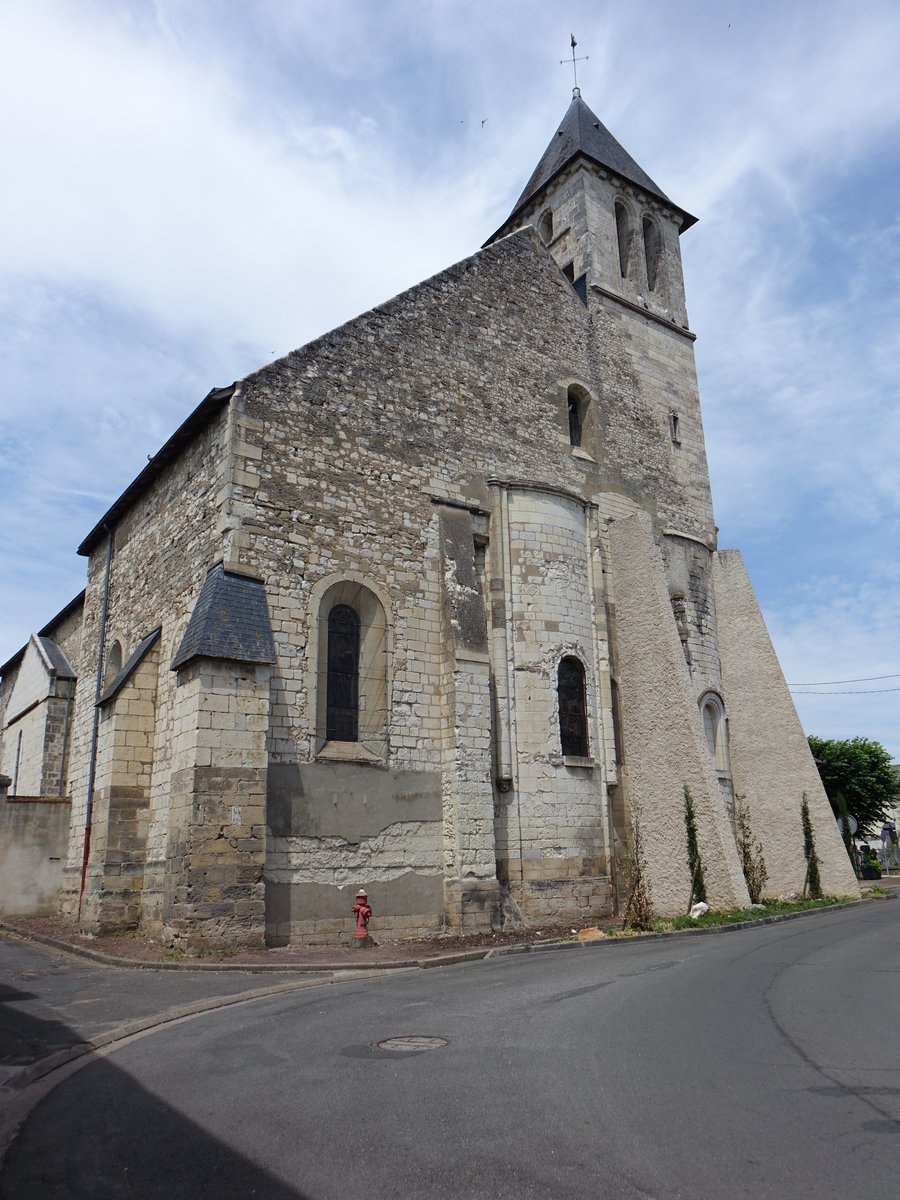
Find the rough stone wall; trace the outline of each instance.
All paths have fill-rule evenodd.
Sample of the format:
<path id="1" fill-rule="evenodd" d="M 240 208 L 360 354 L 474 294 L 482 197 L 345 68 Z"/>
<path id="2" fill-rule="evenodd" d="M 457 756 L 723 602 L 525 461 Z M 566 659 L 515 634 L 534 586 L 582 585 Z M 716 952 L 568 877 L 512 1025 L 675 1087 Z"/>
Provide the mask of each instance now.
<path id="1" fill-rule="evenodd" d="M 487 624 L 482 591 L 475 567 L 475 547 L 471 516 L 467 512 L 442 505 L 439 511 L 443 593 L 442 616 L 444 726 L 442 743 L 443 753 L 444 879 L 445 917 L 450 927 L 463 932 L 485 931 L 498 923 L 500 896 L 496 875 L 493 812 L 490 679 Z"/>
<path id="2" fill-rule="evenodd" d="M 691 888 L 687 858 L 683 787 L 687 784 L 693 796 L 701 855 L 709 903 L 721 909 L 750 903 L 711 756 L 699 721 L 694 687 L 674 625 L 661 553 L 653 541 L 650 520 L 643 514 L 613 524 L 610 535 L 616 594 L 614 626 L 620 667 L 619 682 L 625 730 L 625 789 L 632 812 L 638 813 L 643 830 L 655 911 L 668 916 L 686 911 Z"/>
<path id="3" fill-rule="evenodd" d="M 636 306 L 655 313 L 686 329 L 687 325 L 679 236 L 681 218 L 658 200 L 593 165 L 582 161 L 570 164 L 546 191 L 517 216 L 516 226 L 537 225 L 543 212 L 552 211 L 552 236 L 547 247 L 561 267 L 572 263 L 574 278 L 587 273 L 589 281 L 615 292 Z M 649 214 L 661 236 L 655 288 L 649 287 L 642 226 L 642 217 Z M 629 230 L 626 272 L 622 274 L 615 209 L 617 198 L 625 208 Z"/>
<path id="4" fill-rule="evenodd" d="M 728 707 L 732 774 L 736 796 L 744 798 L 749 806 L 754 837 L 761 842 L 769 877 L 765 894 L 776 896 L 791 891 L 803 891 L 805 868 L 800 810 L 804 792 L 807 796 L 824 892 L 837 895 L 859 895 L 859 888 L 786 684 L 740 553 L 735 550 L 719 551 L 714 560 L 714 584 L 720 624 L 719 636 L 723 675 L 723 687 Z"/>
<path id="5" fill-rule="evenodd" d="M 82 908 L 82 926 L 95 933 L 137 928 L 140 923 L 153 767 L 156 697 L 159 667 L 159 650 L 157 642 L 122 689 L 101 710 L 98 735 L 91 845 Z"/>
<path id="6" fill-rule="evenodd" d="M 209 566 L 221 555 L 221 536 L 216 530 L 222 498 L 228 413 L 224 410 L 199 432 L 178 458 L 165 468 L 138 503 L 116 524 L 111 565 L 106 650 L 119 639 L 125 657 L 155 626 L 163 626 L 154 746 L 154 768 L 149 810 L 148 863 L 153 864 L 147 883 L 155 889 L 168 856 L 168 815 L 172 746 L 176 736 L 174 720 L 177 681 L 168 669 Z M 87 796 L 94 691 L 107 550 L 105 537 L 96 546 L 89 557 L 80 652 L 75 668 L 79 681 L 69 772 L 72 817 L 63 898 L 64 910 L 73 915 L 77 908 Z M 160 911 L 159 891 L 149 908 Z"/>
<path id="7" fill-rule="evenodd" d="M 4 787 L 0 792 L 0 914 L 6 917 L 52 915 L 57 911 L 69 821 L 69 803 L 63 799 L 34 799 L 18 800 L 6 797 Z"/>
<path id="8" fill-rule="evenodd" d="M 265 936 L 265 885 L 267 764 L 266 733 L 269 723 L 271 667 L 198 658 L 180 668 L 175 702 L 172 771 L 169 786 L 169 823 L 162 917 L 164 937 L 188 949 L 208 944 L 262 946 Z"/>
<path id="9" fill-rule="evenodd" d="M 599 308 L 587 312 L 531 231 L 522 231 L 243 381 L 234 402 L 245 454 L 228 497 L 231 564 L 266 579 L 277 651 L 269 748 L 270 765 L 303 764 L 314 755 L 311 737 L 316 595 L 332 579 L 355 578 L 384 596 L 392 628 L 390 727 L 385 765 L 394 770 L 443 772 L 445 836 L 457 845 L 468 766 L 445 740 L 462 747 L 466 726 L 476 755 L 486 727 L 474 697 L 486 695 L 486 663 L 460 677 L 440 648 L 447 643 L 441 623 L 447 580 L 433 501 L 450 501 L 477 513 L 491 512 L 491 480 L 531 480 L 565 488 L 595 502 L 603 521 L 664 497 L 666 516 L 674 514 L 679 528 L 709 530 L 711 511 L 705 467 L 696 480 L 697 457 L 672 446 L 668 420 L 670 375 L 696 394 L 690 343 L 672 329 L 647 321 L 633 338 L 625 316 Z M 604 804 L 599 764 L 590 778 L 573 768 L 551 769 L 555 785 L 564 769 L 566 802 L 581 795 L 579 812 L 558 822 L 557 853 L 537 859 L 542 884 L 549 869 L 569 881 L 569 905 L 599 911 L 608 903 Z M 591 592 L 584 533 L 578 549 L 585 649 L 591 677 L 593 737 L 599 748 L 612 731 L 609 685 L 599 678 L 591 625 Z M 569 443 L 565 389 L 575 380 L 590 393 L 592 437 L 578 454 Z M 635 345 L 653 368 L 642 381 L 634 363 Z M 477 767 L 477 794 L 486 794 L 486 766 Z M 480 816 L 473 835 L 489 856 Z M 455 878 L 455 850 L 444 867 Z M 489 543 L 497 534 L 486 522 L 483 536 Z M 555 706 L 555 682 L 549 682 L 549 706 Z M 693 429 L 702 452 L 699 417 Z"/>

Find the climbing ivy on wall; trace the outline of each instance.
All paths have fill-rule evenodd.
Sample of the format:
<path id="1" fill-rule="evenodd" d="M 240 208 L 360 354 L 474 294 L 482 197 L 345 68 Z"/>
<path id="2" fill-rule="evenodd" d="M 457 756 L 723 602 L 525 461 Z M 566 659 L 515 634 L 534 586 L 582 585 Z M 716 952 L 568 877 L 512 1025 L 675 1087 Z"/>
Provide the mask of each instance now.
<path id="1" fill-rule="evenodd" d="M 820 898 L 822 894 L 818 860 L 815 847 L 815 841 L 810 816 L 807 795 L 804 791 L 802 798 L 801 811 L 801 818 L 804 842 L 804 854 L 807 864 L 806 880 L 804 886 L 804 896 L 808 888 L 811 898 Z"/>
<path id="2" fill-rule="evenodd" d="M 688 863 L 691 875 L 691 894 L 688 910 L 692 907 L 694 902 L 706 902 L 706 891 L 701 858 L 699 850 L 696 825 L 692 797 L 689 787 L 684 784 L 685 823 L 687 839 L 687 847 Z"/>

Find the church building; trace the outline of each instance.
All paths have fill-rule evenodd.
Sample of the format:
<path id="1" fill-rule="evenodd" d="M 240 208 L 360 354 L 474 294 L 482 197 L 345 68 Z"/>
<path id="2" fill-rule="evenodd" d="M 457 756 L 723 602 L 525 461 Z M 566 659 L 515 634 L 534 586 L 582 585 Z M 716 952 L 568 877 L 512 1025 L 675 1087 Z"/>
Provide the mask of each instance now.
<path id="1" fill-rule="evenodd" d="M 859 892 L 739 552 L 718 549 L 679 243 L 696 219 L 670 200 L 592 113 L 578 91 L 508 218 L 475 254 L 231 386 L 213 389 L 85 537 L 86 590 L 0 668 L 1 773 L 7 778 L 0 846 L 29 844 L 35 871 L 54 870 L 51 903 L 94 933 L 136 929 L 180 947 L 333 942 L 350 934 L 355 892 L 368 890 L 375 938 L 563 922 L 599 923 L 628 904 L 631 822 L 639 821 L 655 911 L 684 912 L 691 894 L 683 795 L 691 790 L 709 903 L 720 908 L 749 904 L 733 830 L 735 797 L 746 804 L 768 868 L 767 895 L 803 890 L 806 873 L 800 803 L 807 796 L 826 893 Z M 27 831 L 50 829 L 52 813 L 60 848 Z M 0 911 L 16 911 L 6 889 Z"/>

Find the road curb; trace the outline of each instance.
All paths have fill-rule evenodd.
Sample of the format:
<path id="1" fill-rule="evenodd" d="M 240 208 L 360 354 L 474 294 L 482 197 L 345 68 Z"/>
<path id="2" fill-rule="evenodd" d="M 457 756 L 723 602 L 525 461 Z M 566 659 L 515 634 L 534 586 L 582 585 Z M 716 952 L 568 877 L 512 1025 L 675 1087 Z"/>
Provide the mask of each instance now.
<path id="1" fill-rule="evenodd" d="M 678 930 L 659 931 L 600 938 L 588 941 L 571 940 L 491 948 L 485 957 L 495 958 L 518 954 L 575 949 L 593 950 L 613 946 L 632 946 L 666 939 L 712 935 L 751 929 L 765 925 L 779 924 L 796 919 L 854 908 L 866 904 L 879 903 L 884 900 L 897 900 L 895 892 L 886 895 L 852 900 L 822 907 L 768 916 L 746 921 Z"/>
<path id="2" fill-rule="evenodd" d="M 252 974 L 325 974 L 341 972 L 374 971 L 439 967 L 486 958 L 491 952 L 491 947 L 462 951 L 454 951 L 423 958 L 413 958 L 398 960 L 378 960 L 348 961 L 312 964 L 296 963 L 239 963 L 189 959 L 165 961 L 148 961 L 117 956 L 46 934 L 22 928 L 8 921 L 0 920 L 0 933 L 7 933 L 93 962 L 132 970 L 242 972 Z"/>

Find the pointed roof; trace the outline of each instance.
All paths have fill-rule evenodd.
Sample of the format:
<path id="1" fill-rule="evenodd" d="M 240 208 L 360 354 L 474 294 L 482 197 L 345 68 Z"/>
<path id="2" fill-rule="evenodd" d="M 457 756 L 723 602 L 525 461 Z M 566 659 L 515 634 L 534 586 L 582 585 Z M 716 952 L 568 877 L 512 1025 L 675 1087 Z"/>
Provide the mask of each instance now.
<path id="1" fill-rule="evenodd" d="M 643 170 L 599 120 L 581 97 L 580 89 L 576 87 L 569 107 L 559 127 L 502 228 L 506 227 L 568 164 L 581 155 L 660 200 L 682 216 L 681 232 L 693 225 L 697 219 L 673 203 L 662 190 Z"/>

